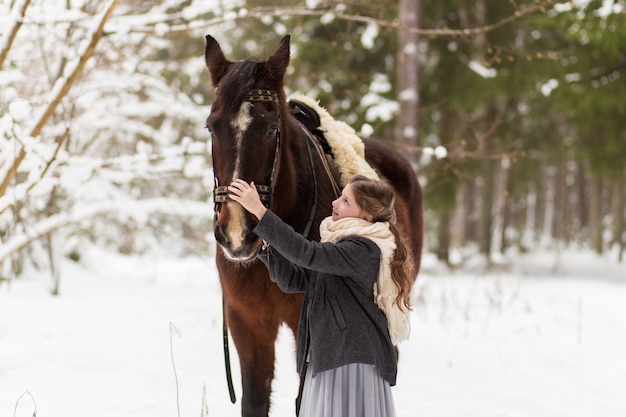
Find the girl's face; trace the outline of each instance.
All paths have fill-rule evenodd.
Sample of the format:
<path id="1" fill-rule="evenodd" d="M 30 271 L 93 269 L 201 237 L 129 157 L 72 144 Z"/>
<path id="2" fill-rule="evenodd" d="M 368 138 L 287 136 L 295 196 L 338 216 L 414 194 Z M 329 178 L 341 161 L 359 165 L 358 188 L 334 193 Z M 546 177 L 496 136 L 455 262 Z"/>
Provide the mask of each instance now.
<path id="1" fill-rule="evenodd" d="M 357 204 L 350 184 L 348 184 L 343 190 L 340 197 L 332 202 L 332 220 L 335 221 L 344 218 L 352 217 L 366 219 L 364 220 L 372 221 L 372 216 L 360 208 Z"/>

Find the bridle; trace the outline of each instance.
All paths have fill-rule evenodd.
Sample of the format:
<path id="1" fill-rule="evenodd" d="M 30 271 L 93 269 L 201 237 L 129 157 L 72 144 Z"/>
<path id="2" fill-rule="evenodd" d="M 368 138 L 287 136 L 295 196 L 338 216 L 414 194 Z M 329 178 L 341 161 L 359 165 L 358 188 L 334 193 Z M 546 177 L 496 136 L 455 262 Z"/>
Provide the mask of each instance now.
<path id="1" fill-rule="evenodd" d="M 303 237 L 307 237 L 313 224 L 317 208 L 317 190 L 318 186 L 317 179 L 311 146 L 315 147 L 316 150 L 332 184 L 336 198 L 340 195 L 341 191 L 335 182 L 333 176 L 319 144 L 312 136 L 308 129 L 301 125 L 301 128 L 307 138 L 306 142 L 310 165 L 314 184 L 312 197 L 311 212 L 307 223 L 302 233 Z M 281 134 L 280 125 L 280 110 L 279 113 L 279 126 L 276 135 L 276 141 L 274 158 L 270 175 L 269 185 L 255 184 L 258 193 L 261 201 L 267 209 L 270 209 L 274 192 L 274 187 L 277 165 L 281 143 L 280 138 Z M 214 204 L 214 218 L 216 223 L 219 216 L 223 202 L 230 201 L 228 186 L 219 185 L 219 178 L 214 173 L 214 188 L 213 192 Z M 253 89 L 245 96 L 244 100 L 251 103 L 256 102 L 273 102 L 281 106 L 281 102 L 280 95 L 275 91 L 263 89 Z"/>
<path id="2" fill-rule="evenodd" d="M 256 184 L 257 191 L 264 206 L 269 209 L 271 206 L 274 188 L 274 183 L 280 146 L 280 126 L 276 134 L 275 152 L 270 177 L 270 181 L 268 185 Z M 221 210 L 222 204 L 230 200 L 228 186 L 219 185 L 218 177 L 214 174 L 214 188 L 213 192 L 214 200 L 214 214 L 216 220 Z M 245 96 L 245 101 L 250 102 L 274 102 L 280 106 L 281 102 L 279 94 L 271 90 L 256 89 L 251 91 Z M 279 112 L 279 123 L 280 121 L 280 110 Z"/>

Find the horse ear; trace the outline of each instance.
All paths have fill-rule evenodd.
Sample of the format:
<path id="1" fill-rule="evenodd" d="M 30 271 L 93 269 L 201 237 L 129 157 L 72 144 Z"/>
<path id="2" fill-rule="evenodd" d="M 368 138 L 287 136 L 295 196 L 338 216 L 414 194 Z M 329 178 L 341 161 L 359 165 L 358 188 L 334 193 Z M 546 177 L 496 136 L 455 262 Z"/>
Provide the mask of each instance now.
<path id="1" fill-rule="evenodd" d="M 232 63 L 232 62 L 226 59 L 218 42 L 210 35 L 206 35 L 205 62 L 211 76 L 212 85 L 216 87 Z"/>
<path id="2" fill-rule="evenodd" d="M 266 67 L 271 77 L 275 79 L 277 82 L 282 83 L 287 68 L 290 60 L 290 34 L 283 37 L 274 53 L 266 62 Z"/>

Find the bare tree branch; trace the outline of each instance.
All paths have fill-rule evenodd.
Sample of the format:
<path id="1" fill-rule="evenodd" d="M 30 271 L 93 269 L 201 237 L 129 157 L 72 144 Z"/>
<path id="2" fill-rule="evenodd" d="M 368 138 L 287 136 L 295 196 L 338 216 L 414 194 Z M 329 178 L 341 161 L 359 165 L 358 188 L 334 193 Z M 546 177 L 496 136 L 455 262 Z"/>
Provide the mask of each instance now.
<path id="1" fill-rule="evenodd" d="M 169 34 L 182 33 L 230 22 L 236 22 L 247 19 L 257 19 L 263 17 L 299 17 L 332 15 L 335 19 L 365 23 L 372 23 L 384 27 L 399 30 L 401 23 L 397 20 L 384 20 L 362 15 L 353 15 L 330 9 L 310 9 L 299 6 L 259 6 L 232 16 L 222 16 L 210 19 L 202 19 L 177 23 L 164 28 L 163 23 L 167 24 L 169 20 L 160 20 L 154 24 L 130 29 L 124 27 L 124 32 Z M 431 37 L 438 36 L 473 36 L 495 30 L 525 16 L 538 12 L 545 12 L 550 5 L 554 4 L 555 0 L 542 0 L 522 10 L 516 6 L 513 14 L 494 23 L 472 28 L 458 29 L 443 28 L 435 29 L 422 28 L 408 29 L 408 32 Z M 170 22 L 179 22 L 183 19 L 179 15 L 171 16 Z M 123 19 L 127 17 L 119 17 Z"/>
<path id="2" fill-rule="evenodd" d="M 20 3 L 15 4 L 13 9 L 11 21 L 9 27 L 5 28 L 6 30 L 0 40 L 0 69 L 1 69 L 11 48 L 13 42 L 23 22 L 24 17 L 31 0 L 21 0 Z"/>
<path id="3" fill-rule="evenodd" d="M 96 202 L 68 211 L 61 212 L 50 216 L 29 227 L 22 232 L 11 236 L 9 240 L 0 245 L 0 264 L 12 255 L 26 247 L 33 242 L 54 231 L 98 217 L 110 215 L 121 215 L 125 218 L 132 217 L 136 214 L 148 211 L 156 213 L 167 213 L 173 215 L 211 218 L 212 212 L 208 203 L 189 200 L 175 200 L 159 197 L 120 204 L 120 201 Z"/>
<path id="4" fill-rule="evenodd" d="M 53 154 L 51 158 L 46 162 L 46 166 L 42 171 L 39 177 L 40 180 L 43 179 L 46 174 L 56 159 L 60 149 L 69 136 L 70 130 L 68 126 L 65 131 L 62 137 L 57 140 L 57 145 Z M 27 192 L 37 185 L 37 182 L 34 182 L 28 187 Z"/>
<path id="5" fill-rule="evenodd" d="M 40 116 L 37 123 L 31 131 L 29 135 L 35 138 L 40 135 L 44 127 L 54 112 L 64 96 L 66 96 L 79 77 L 87 62 L 93 55 L 97 45 L 104 33 L 104 25 L 111 16 L 120 0 L 111 0 L 108 6 L 101 15 L 99 23 L 96 29 L 92 33 L 90 41 L 71 71 L 68 77 L 59 79 L 53 88 L 51 95 L 51 100 Z M 0 196 L 4 195 L 9 185 L 15 176 L 19 167 L 26 155 L 26 150 L 22 147 L 12 164 L 7 173 L 0 186 Z"/>
<path id="6" fill-rule="evenodd" d="M 112 205 L 106 206 L 101 204 L 90 209 L 92 210 L 83 210 L 80 216 L 76 215 L 69 215 L 66 213 L 59 213 L 49 217 L 30 228 L 28 232 L 25 232 L 12 237 L 0 247 L 0 264 L 10 256 L 24 248 L 34 241 L 54 231 L 72 224 L 78 223 L 84 220 L 103 215 L 116 211 L 116 207 Z"/>

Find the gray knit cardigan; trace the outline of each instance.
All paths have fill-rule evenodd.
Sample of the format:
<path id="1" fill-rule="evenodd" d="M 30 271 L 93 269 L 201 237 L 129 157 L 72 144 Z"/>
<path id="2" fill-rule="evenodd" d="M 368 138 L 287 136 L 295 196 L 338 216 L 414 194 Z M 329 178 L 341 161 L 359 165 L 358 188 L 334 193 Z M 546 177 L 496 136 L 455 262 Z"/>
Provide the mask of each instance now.
<path id="1" fill-rule="evenodd" d="M 387 321 L 384 314 L 374 302 L 373 286 L 379 272 L 380 250 L 374 242 L 364 237 L 352 236 L 335 243 L 322 243 L 308 240 L 294 230 L 273 213 L 268 210 L 253 231 L 270 246 L 258 255 L 269 269 L 270 277 L 285 293 L 305 292 L 304 304 L 301 310 L 297 341 L 297 371 L 304 376 L 307 357 L 314 376 L 320 372 L 353 363 L 374 364 L 382 377 L 392 385 L 396 384 L 397 366 L 396 356 L 387 328 Z"/>

